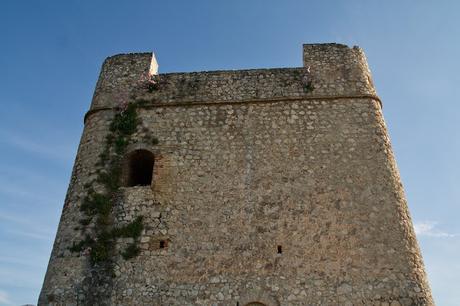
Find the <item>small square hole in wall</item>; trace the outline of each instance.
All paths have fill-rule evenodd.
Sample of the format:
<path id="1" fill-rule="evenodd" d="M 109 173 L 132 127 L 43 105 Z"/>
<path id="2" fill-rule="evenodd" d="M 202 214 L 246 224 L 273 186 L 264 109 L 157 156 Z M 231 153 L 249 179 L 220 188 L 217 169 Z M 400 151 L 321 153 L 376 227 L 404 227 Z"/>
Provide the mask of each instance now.
<path id="1" fill-rule="evenodd" d="M 277 247 L 277 252 L 278 254 L 282 254 L 282 247 L 283 246 L 279 245 Z"/>
<path id="2" fill-rule="evenodd" d="M 170 242 L 171 241 L 167 238 L 163 238 L 163 237 L 161 238 L 151 239 L 149 243 L 149 249 L 152 250 L 159 251 L 168 249 Z"/>

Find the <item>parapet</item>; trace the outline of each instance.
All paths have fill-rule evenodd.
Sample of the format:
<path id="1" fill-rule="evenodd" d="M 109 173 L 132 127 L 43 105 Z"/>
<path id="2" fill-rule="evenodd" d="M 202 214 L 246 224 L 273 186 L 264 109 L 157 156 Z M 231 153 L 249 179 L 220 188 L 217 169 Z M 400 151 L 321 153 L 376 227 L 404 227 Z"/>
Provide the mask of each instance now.
<path id="1" fill-rule="evenodd" d="M 129 54 L 121 54 L 108 57 L 103 63 L 92 101 L 91 109 L 97 108 L 103 105 L 108 106 L 110 105 L 114 103 L 103 100 L 118 100 L 123 92 L 131 92 L 130 87 L 143 75 L 149 72 L 153 58 L 152 53 L 133 53 Z"/>
<path id="2" fill-rule="evenodd" d="M 373 84 L 370 71 L 364 51 L 357 46 L 351 48 L 346 45 L 333 43 L 325 44 L 303 44 L 303 65 L 315 71 L 315 77 L 323 83 L 329 84 L 333 87 L 334 84 L 339 84 L 346 80 L 352 88 L 354 83 L 357 85 L 363 83 L 375 90 Z"/>
<path id="3" fill-rule="evenodd" d="M 138 99 L 153 103 L 167 104 L 182 103 L 218 103 L 241 102 L 253 100 L 271 100 L 322 96 L 320 97 L 375 95 L 375 89 L 372 83 L 369 69 L 363 51 L 357 47 L 350 48 L 344 45 L 334 44 L 311 44 L 303 46 L 303 57 L 304 67 L 196 72 L 186 73 L 173 73 L 159 74 L 156 79 L 158 83 L 155 89 L 147 92 L 141 83 L 157 63 L 152 53 L 145 53 L 125 54 L 113 56 L 106 59 L 103 65 L 92 102 L 91 110 L 116 107 L 120 104 Z"/>

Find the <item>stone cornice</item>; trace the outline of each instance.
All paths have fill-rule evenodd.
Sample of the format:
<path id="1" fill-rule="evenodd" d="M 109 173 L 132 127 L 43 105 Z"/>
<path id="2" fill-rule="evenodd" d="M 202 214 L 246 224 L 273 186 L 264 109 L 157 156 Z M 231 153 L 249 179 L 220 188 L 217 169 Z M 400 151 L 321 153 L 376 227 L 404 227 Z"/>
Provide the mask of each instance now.
<path id="1" fill-rule="evenodd" d="M 313 100 L 329 100 L 352 99 L 371 99 L 377 101 L 382 108 L 382 102 L 377 95 L 369 94 L 357 94 L 355 95 L 320 95 L 297 97 L 288 97 L 266 98 L 262 98 L 239 100 L 208 101 L 199 101 L 173 102 L 157 102 L 139 105 L 139 108 L 150 109 L 150 108 L 165 107 L 188 106 L 215 105 L 251 104 L 275 103 L 286 102 Z M 86 113 L 84 117 L 84 124 L 90 116 L 101 111 L 112 110 L 118 110 L 118 107 L 100 107 L 98 108 L 93 108 Z"/>

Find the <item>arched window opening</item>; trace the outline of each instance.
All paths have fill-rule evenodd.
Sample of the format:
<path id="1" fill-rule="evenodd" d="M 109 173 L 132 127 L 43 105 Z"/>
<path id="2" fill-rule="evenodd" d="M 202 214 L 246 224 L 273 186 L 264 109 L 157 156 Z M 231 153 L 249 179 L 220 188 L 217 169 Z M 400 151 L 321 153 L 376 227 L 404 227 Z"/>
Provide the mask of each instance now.
<path id="1" fill-rule="evenodd" d="M 139 186 L 147 186 L 151 185 L 153 177 L 154 161 L 154 155 L 150 152 L 146 150 L 138 150 L 129 154 L 127 160 L 126 170 L 127 174 L 126 179 L 126 187 Z"/>

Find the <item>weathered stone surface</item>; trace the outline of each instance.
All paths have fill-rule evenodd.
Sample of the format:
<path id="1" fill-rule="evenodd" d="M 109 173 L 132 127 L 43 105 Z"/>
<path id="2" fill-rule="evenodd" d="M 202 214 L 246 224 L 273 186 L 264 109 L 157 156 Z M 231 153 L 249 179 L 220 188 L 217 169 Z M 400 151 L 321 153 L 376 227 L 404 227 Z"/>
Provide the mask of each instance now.
<path id="1" fill-rule="evenodd" d="M 103 290 L 110 290 L 110 300 L 99 301 L 101 305 L 244 305 L 255 302 L 271 305 L 433 305 L 430 292 L 381 110 L 363 52 L 359 49 L 333 44 L 304 46 L 304 68 L 264 69 L 236 71 L 161 74 L 158 91 L 149 92 L 136 86 L 139 75 L 149 70 L 150 54 L 134 54 L 111 57 L 104 63 L 84 129 L 51 258 L 40 298 L 39 305 L 85 304 L 85 292 L 91 290 L 84 281 L 90 275 L 87 255 L 68 252 L 68 246 L 83 238 L 77 229 L 85 184 L 94 180 L 98 158 L 121 96 L 144 102 L 139 111 L 143 126 L 134 136 L 134 143 L 128 150 L 146 149 L 156 154 L 152 186 L 125 187 L 114 211 L 117 224 L 125 224 L 142 214 L 146 226 L 140 239 L 141 255 L 127 261 L 120 256 L 115 258 L 114 281 Z M 313 89 L 306 90 L 304 79 L 308 65 Z M 158 144 L 144 143 L 147 134 L 158 138 Z M 120 238 L 116 246 L 121 249 L 129 243 L 129 238 Z"/>

